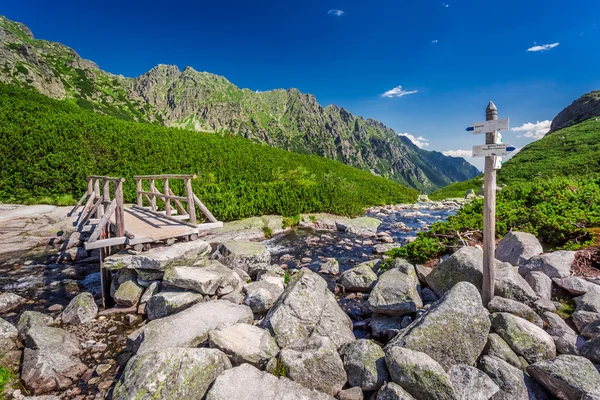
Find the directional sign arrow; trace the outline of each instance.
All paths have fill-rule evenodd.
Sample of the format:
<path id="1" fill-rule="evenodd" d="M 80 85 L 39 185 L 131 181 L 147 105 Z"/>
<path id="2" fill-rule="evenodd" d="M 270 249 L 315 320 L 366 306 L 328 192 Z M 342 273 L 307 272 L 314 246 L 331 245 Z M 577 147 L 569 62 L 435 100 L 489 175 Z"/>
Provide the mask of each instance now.
<path id="1" fill-rule="evenodd" d="M 503 130 L 509 130 L 509 118 L 500 120 L 494 120 L 474 123 L 472 127 L 467 128 L 467 131 L 471 131 L 474 134 L 484 134 L 489 132 L 493 132 Z"/>
<path id="2" fill-rule="evenodd" d="M 506 156 L 517 149 L 514 146 L 502 143 L 498 144 L 489 144 L 473 146 L 473 157 L 503 156 Z"/>

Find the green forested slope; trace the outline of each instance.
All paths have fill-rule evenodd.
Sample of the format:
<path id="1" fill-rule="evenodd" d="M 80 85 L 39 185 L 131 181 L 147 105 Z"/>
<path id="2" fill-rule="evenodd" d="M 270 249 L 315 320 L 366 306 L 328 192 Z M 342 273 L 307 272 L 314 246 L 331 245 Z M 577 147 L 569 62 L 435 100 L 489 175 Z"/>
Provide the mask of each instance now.
<path id="1" fill-rule="evenodd" d="M 200 177 L 194 182 L 194 190 L 218 218 L 225 220 L 270 213 L 289 215 L 305 212 L 321 211 L 348 215 L 361 213 L 363 206 L 415 201 L 418 193 L 414 190 L 335 161 L 315 156 L 297 154 L 259 144 L 231 135 L 208 134 L 127 121 L 87 111 L 63 101 L 53 100 L 34 91 L 1 84 L 0 92 L 0 201 L 25 201 L 35 198 L 65 195 L 80 196 L 85 188 L 87 175 L 108 175 L 128 178 L 125 187 L 126 201 L 134 202 L 135 190 L 132 176 L 138 174 L 193 173 Z"/>

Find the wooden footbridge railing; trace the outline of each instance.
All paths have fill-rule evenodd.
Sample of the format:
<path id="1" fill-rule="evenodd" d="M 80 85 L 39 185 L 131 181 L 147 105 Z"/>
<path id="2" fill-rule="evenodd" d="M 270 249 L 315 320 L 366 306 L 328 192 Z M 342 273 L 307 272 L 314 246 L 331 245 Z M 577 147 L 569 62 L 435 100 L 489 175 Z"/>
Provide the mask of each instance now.
<path id="1" fill-rule="evenodd" d="M 85 249 L 103 248 L 122 245 L 133 245 L 140 251 L 140 245 L 160 241 L 174 242 L 175 238 L 195 239 L 199 232 L 223 226 L 193 192 L 191 183 L 196 175 L 150 175 L 146 176 L 134 176 L 137 189 L 137 204 L 126 208 L 123 201 L 123 183 L 126 179 L 103 176 L 88 176 L 88 188 L 69 215 L 74 215 L 81 206 L 85 204 L 75 224 L 79 231 L 93 232 L 85 243 Z M 170 187 L 170 180 L 183 180 L 186 195 L 176 195 Z M 197 224 L 196 206 L 200 209 L 209 222 Z M 157 181 L 162 183 L 162 193 L 156 186 Z M 144 181 L 149 181 L 149 190 L 144 187 Z M 145 198 L 150 206 L 144 206 Z M 161 200 L 162 204 L 157 204 L 157 199 Z M 111 192 L 111 182 L 114 188 Z M 164 209 L 159 212 L 159 206 Z"/>

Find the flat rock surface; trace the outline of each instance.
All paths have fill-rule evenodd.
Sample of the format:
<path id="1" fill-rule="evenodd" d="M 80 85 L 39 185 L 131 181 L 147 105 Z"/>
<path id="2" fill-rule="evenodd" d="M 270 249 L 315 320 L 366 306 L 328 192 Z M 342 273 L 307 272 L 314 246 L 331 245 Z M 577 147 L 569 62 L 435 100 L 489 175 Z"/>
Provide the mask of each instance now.
<path id="1" fill-rule="evenodd" d="M 171 246 L 156 247 L 136 255 L 125 253 L 120 253 L 107 257 L 104 261 L 104 267 L 113 270 L 117 270 L 125 268 L 132 269 L 146 269 L 160 271 L 165 271 L 170 265 L 190 265 L 206 256 L 210 251 L 210 244 L 201 240 L 186 242 L 180 242 L 176 243 Z"/>
<path id="2" fill-rule="evenodd" d="M 563 278 L 569 276 L 571 273 L 571 269 L 575 256 L 575 251 L 557 251 L 550 253 L 542 254 L 531 258 L 519 266 L 519 273 L 524 276 L 528 273 L 534 271 L 539 271 L 544 273 L 551 278 Z"/>
<path id="3" fill-rule="evenodd" d="M 267 330 L 248 324 L 239 323 L 231 326 L 218 329 L 209 332 L 209 346 L 220 350 L 229 356 L 234 366 L 240 365 L 244 363 L 248 363 L 258 368 L 263 369 L 271 358 L 275 357 L 279 352 L 279 348 L 275 340 Z"/>
<path id="4" fill-rule="evenodd" d="M 522 232 L 513 232 L 511 231 L 506 234 L 498 244 L 496 250 L 495 255 L 497 259 L 503 262 L 507 262 L 514 266 L 518 266 L 532 257 L 543 253 L 543 249 L 538 239 L 533 234 Z"/>
<path id="5" fill-rule="evenodd" d="M 242 282 L 239 275 L 219 262 L 213 260 L 208 265 L 188 266 L 190 267 L 173 266 L 168 268 L 165 272 L 163 280 L 163 284 L 168 286 L 191 290 L 195 291 L 201 294 L 210 296 L 215 295 L 222 296 L 230 293 L 236 290 L 241 286 Z"/>
<path id="6" fill-rule="evenodd" d="M 368 302 L 371 311 L 382 314 L 397 316 L 412 313 L 423 307 L 423 303 L 417 288 L 420 284 L 413 266 L 407 263 L 401 268 L 394 267 L 382 274 L 377 281 L 369 297 Z"/>

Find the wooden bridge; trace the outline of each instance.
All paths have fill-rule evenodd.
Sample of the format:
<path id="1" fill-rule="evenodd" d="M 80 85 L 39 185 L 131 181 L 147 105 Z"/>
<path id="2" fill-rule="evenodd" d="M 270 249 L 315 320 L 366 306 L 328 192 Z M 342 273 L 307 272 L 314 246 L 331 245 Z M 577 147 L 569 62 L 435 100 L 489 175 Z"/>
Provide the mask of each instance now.
<path id="1" fill-rule="evenodd" d="M 76 215 L 79 208 L 83 206 L 75 223 L 78 231 L 92 233 L 84 243 L 85 249 L 109 248 L 113 246 L 132 246 L 134 250 L 140 251 L 156 242 L 165 242 L 170 245 L 178 238 L 185 240 L 195 240 L 200 232 L 224 226 L 212 214 L 193 192 L 191 183 L 196 175 L 151 175 L 147 176 L 134 176 L 137 190 L 137 204 L 127 208 L 123 200 L 123 183 L 126 179 L 103 176 L 91 176 L 87 178 L 88 188 L 71 212 L 71 216 Z M 183 180 L 185 195 L 175 195 L 170 184 L 170 180 Z M 204 215 L 207 222 L 198 224 L 196 212 L 197 206 Z M 162 188 L 162 193 L 157 187 L 158 182 Z M 163 202 L 157 205 L 157 199 Z M 148 205 L 144 206 L 144 199 Z"/>

